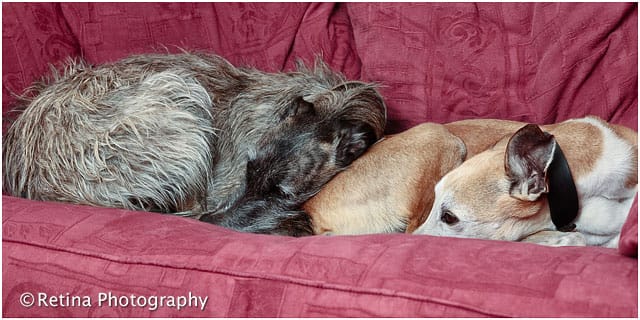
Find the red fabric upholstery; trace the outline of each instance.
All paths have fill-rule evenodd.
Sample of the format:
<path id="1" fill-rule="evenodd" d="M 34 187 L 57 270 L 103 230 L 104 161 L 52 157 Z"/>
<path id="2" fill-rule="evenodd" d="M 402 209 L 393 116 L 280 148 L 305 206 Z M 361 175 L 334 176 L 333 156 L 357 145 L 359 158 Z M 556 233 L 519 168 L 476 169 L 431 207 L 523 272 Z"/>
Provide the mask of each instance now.
<path id="1" fill-rule="evenodd" d="M 290 238 L 237 233 L 197 221 L 149 213 L 32 201 L 3 196 L 3 317 L 34 316 L 249 316 L 342 316 L 454 317 L 458 316 L 581 317 L 638 317 L 637 257 L 637 239 L 637 199 L 622 232 L 619 250 L 599 248 L 550 248 L 530 244 L 404 235 Z M 546 123 L 592 114 L 637 129 L 637 4 L 520 3 L 402 4 L 370 3 L 214 3 L 115 4 L 111 3 L 3 3 L 3 119 L 10 119 L 12 96 L 46 73 L 49 65 L 80 54 L 93 63 L 112 61 L 134 53 L 197 50 L 218 53 L 233 62 L 272 71 L 292 68 L 297 57 L 310 62 L 317 53 L 349 78 L 377 81 L 388 105 L 389 132 L 397 132 L 426 121 L 445 122 L 468 118 L 497 118 Z M 112 308 L 94 306 L 99 292 L 123 295 L 155 296 L 192 294 L 210 297 L 206 309 L 145 308 L 135 307 Z M 19 300 L 25 292 L 93 297 L 94 307 L 22 307 Z"/>
<path id="2" fill-rule="evenodd" d="M 255 317 L 319 317 L 323 316 L 360 317 L 454 317 L 515 316 L 524 317 L 623 316 L 634 317 L 637 311 L 637 260 L 620 255 L 615 250 L 589 247 L 575 248 L 549 248 L 531 244 L 404 235 L 386 235 L 294 238 L 236 233 L 219 227 L 169 215 L 39 202 L 3 196 L 3 316 L 109 316 L 132 317 L 160 316 Z M 146 308 L 74 307 L 68 308 L 22 307 L 18 301 L 24 292 L 89 296 L 96 305 L 99 293 L 142 296 L 191 294 L 210 297 L 205 310 L 161 308 L 153 312 Z"/>
<path id="3" fill-rule="evenodd" d="M 547 124 L 590 114 L 637 129 L 637 8 L 634 4 L 508 3 L 406 4 L 359 3 L 350 5 L 349 11 L 362 64 L 362 78 L 383 83 L 383 95 L 389 105 L 390 131 L 402 130 L 423 122 L 447 122 L 471 118 L 496 118 Z"/>

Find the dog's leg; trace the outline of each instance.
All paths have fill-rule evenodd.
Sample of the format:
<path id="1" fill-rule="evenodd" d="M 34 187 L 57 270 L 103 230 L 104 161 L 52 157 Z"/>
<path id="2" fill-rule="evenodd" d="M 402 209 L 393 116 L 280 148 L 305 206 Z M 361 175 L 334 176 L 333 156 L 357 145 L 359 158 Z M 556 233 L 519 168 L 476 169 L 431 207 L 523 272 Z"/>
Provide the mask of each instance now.
<path id="1" fill-rule="evenodd" d="M 592 197 L 581 200 L 581 211 L 580 215 L 576 221 L 577 230 L 583 233 L 587 239 L 589 245 L 594 245 L 612 248 L 617 248 L 621 229 L 625 222 L 634 197 L 630 191 L 618 189 L 618 194 L 622 195 L 626 195 L 630 193 L 630 197 L 617 199 L 609 199 L 605 197 Z M 616 188 L 610 187 L 608 191 Z"/>
<path id="2" fill-rule="evenodd" d="M 540 231 L 525 238 L 520 241 L 526 242 L 549 246 L 586 246 L 587 242 L 585 237 L 582 233 L 576 232 L 547 231 L 546 231 Z"/>
<path id="3" fill-rule="evenodd" d="M 311 220 L 306 212 L 298 210 L 300 206 L 310 195 L 306 189 L 309 188 L 306 181 L 298 181 L 290 182 L 290 177 L 306 176 L 308 175 L 315 176 L 316 171 L 311 168 L 300 169 L 301 162 L 314 166 L 326 162 L 319 159 L 307 163 L 304 158 L 295 152 L 291 154 L 281 150 L 296 150 L 291 145 L 280 146 L 274 143 L 269 146 L 282 151 L 276 152 L 267 148 L 262 151 L 269 149 L 257 159 L 247 162 L 245 195 L 236 201 L 232 207 L 227 210 L 202 216 L 200 220 L 236 230 L 246 232 L 295 236 L 312 235 Z"/>
<path id="4" fill-rule="evenodd" d="M 272 202 L 260 199 L 246 201 L 241 199 L 238 206 L 231 209 L 226 213 L 218 213 L 203 215 L 199 220 L 243 232 L 293 236 L 297 237 L 313 235 L 310 216 L 305 212 L 300 210 L 292 210 L 287 208 L 280 203 Z"/>

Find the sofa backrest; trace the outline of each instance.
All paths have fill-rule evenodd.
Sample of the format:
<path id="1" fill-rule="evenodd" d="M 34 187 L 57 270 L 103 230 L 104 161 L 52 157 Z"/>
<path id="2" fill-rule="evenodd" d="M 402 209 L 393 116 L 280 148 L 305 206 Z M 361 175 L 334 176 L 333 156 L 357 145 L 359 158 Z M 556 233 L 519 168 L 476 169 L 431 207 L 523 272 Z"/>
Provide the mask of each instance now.
<path id="1" fill-rule="evenodd" d="M 135 53 L 156 52 L 178 52 L 183 49 L 214 52 L 239 65 L 249 65 L 269 71 L 292 69 L 297 58 L 310 61 L 319 54 L 333 67 L 349 77 L 378 82 L 389 109 L 388 132 L 398 132 L 425 121 L 446 122 L 470 118 L 499 118 L 540 123 L 549 123 L 590 114 L 637 129 L 637 3 L 467 3 L 449 4 L 427 3 L 158 3 L 3 3 L 3 116 L 11 119 L 12 94 L 19 94 L 34 80 L 46 74 L 50 64 L 56 65 L 70 56 L 82 56 L 92 64 L 112 61 Z"/>

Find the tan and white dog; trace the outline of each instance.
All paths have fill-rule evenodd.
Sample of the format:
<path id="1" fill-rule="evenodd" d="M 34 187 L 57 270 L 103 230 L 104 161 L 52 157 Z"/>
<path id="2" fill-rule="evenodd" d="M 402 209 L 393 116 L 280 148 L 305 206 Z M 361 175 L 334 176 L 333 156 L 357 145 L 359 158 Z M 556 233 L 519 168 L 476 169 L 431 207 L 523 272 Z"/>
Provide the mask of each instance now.
<path id="1" fill-rule="evenodd" d="M 473 120 L 447 124 L 425 123 L 395 135 L 388 136 L 374 145 L 364 154 L 353 162 L 347 169 L 336 176 L 316 195 L 304 204 L 304 210 L 311 215 L 314 234 L 334 235 L 402 232 L 411 233 L 425 221 L 435 199 L 434 186 L 447 173 L 462 163 L 466 158 L 485 150 L 507 135 L 518 129 L 522 124 L 518 122 L 500 120 L 478 121 Z"/>
<path id="2" fill-rule="evenodd" d="M 588 117 L 540 127 L 510 122 L 487 120 L 462 121 L 448 126 L 449 130 L 466 142 L 468 150 L 471 145 L 476 146 L 479 153 L 445 175 L 435 186 L 435 200 L 428 218 L 413 234 L 419 234 L 532 242 L 548 245 L 593 245 L 611 247 L 617 247 L 619 235 L 637 191 L 637 132 L 621 126 L 609 124 L 596 117 Z M 492 142 L 482 143 L 483 139 L 474 131 L 470 134 L 465 131 L 470 125 L 490 128 L 492 130 L 513 132 L 486 151 L 479 152 Z M 572 195 L 578 200 L 571 204 L 572 186 L 576 188 Z M 564 223 L 553 222 L 565 218 Z M 566 209 L 573 206 L 577 212 Z M 554 220 L 551 213 L 555 209 Z"/>

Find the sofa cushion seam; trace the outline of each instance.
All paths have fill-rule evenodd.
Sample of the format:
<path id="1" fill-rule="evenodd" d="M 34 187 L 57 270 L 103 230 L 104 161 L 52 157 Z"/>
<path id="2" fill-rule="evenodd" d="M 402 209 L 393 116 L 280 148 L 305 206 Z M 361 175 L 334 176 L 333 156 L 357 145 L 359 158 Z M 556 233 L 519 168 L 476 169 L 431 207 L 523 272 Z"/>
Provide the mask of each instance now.
<path id="1" fill-rule="evenodd" d="M 276 281 L 302 286 L 333 290 L 337 291 L 404 299 L 438 304 L 470 311 L 483 314 L 492 317 L 512 317 L 510 316 L 482 310 L 472 306 L 437 298 L 421 296 L 416 294 L 381 288 L 353 287 L 339 284 L 323 282 L 316 280 L 297 278 L 285 275 L 278 275 L 236 271 L 216 267 L 210 270 L 201 267 L 179 266 L 146 261 L 122 260 L 109 255 L 102 255 L 81 250 L 75 249 L 61 248 L 56 246 L 4 238 L 3 236 L 3 243 L 7 242 L 36 247 L 61 252 L 89 257 L 118 263 L 138 265 L 145 265 L 164 268 L 180 269 L 187 270 L 212 273 L 252 279 Z"/>

